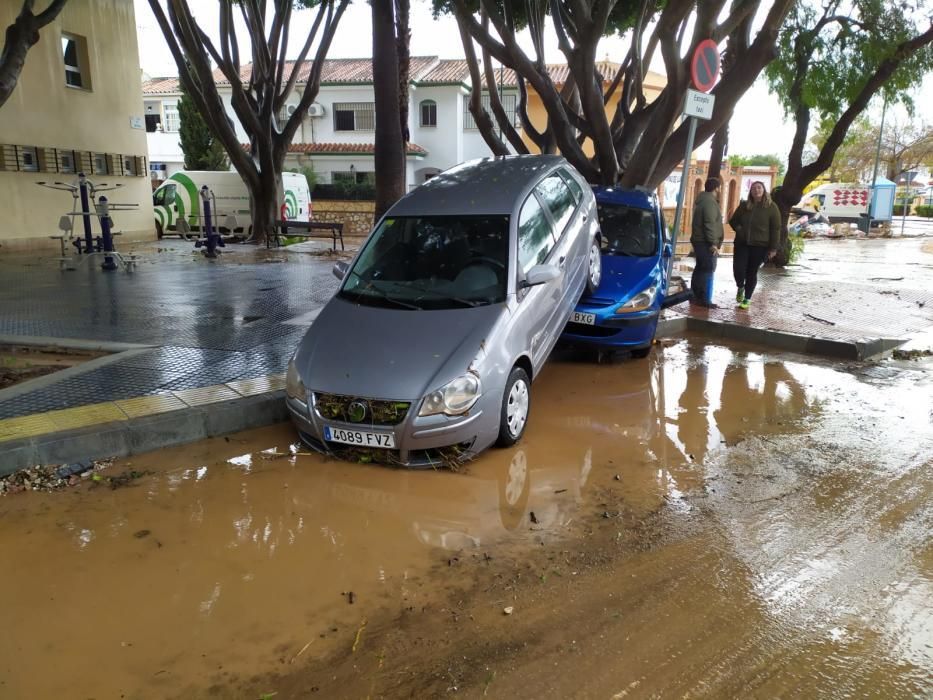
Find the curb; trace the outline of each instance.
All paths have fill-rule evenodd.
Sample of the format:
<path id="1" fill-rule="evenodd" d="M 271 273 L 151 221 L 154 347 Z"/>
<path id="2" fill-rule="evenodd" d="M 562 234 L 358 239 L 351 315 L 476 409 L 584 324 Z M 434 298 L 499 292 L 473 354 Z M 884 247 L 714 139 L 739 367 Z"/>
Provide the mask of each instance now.
<path id="1" fill-rule="evenodd" d="M 771 349 L 848 360 L 866 360 L 891 350 L 907 342 L 908 338 L 900 339 L 879 338 L 866 340 L 842 341 L 747 326 L 684 316 L 674 318 L 662 319 L 658 324 L 657 335 L 661 337 L 674 335 L 687 331 L 697 332 L 706 336 L 720 338 L 761 345 Z"/>
<path id="2" fill-rule="evenodd" d="M 0 453 L 0 477 L 30 466 L 74 462 L 128 456 L 285 421 L 289 418 L 283 389 L 231 400 L 221 404 L 212 404 L 41 435 L 3 443 Z"/>

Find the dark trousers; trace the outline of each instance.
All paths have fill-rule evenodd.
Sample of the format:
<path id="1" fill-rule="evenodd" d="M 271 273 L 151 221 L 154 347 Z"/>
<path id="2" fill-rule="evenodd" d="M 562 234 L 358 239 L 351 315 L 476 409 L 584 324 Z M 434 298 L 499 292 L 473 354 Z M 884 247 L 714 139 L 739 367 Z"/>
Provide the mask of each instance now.
<path id="1" fill-rule="evenodd" d="M 709 244 L 705 243 L 701 244 L 692 242 L 696 263 L 691 279 L 691 288 L 695 301 L 702 303 L 712 303 L 713 277 L 717 263 L 717 257 L 711 253 Z"/>
<path id="2" fill-rule="evenodd" d="M 759 269 L 767 259 L 768 253 L 768 247 L 743 245 L 735 245 L 734 249 L 733 266 L 734 277 L 738 289 L 744 289 L 745 299 L 751 299 L 757 285 Z"/>

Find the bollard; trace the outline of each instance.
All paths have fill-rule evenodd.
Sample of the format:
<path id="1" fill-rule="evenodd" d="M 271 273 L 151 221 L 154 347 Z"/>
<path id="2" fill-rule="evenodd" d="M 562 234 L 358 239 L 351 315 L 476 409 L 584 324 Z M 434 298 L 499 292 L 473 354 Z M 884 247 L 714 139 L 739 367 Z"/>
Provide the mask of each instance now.
<path id="1" fill-rule="evenodd" d="M 84 245 L 85 249 L 83 252 L 78 244 L 78 253 L 82 252 L 89 253 L 93 252 L 94 246 L 91 224 L 91 215 L 89 195 L 89 184 L 84 173 L 80 172 L 78 176 L 82 216 L 84 229 L 85 241 Z"/>
<path id="2" fill-rule="evenodd" d="M 114 251 L 112 234 L 111 229 L 111 220 L 109 216 L 109 204 L 105 195 L 99 198 L 98 215 L 102 233 L 102 241 L 103 251 L 110 253 Z M 116 270 L 117 267 L 112 255 L 106 255 L 101 266 L 102 270 Z"/>

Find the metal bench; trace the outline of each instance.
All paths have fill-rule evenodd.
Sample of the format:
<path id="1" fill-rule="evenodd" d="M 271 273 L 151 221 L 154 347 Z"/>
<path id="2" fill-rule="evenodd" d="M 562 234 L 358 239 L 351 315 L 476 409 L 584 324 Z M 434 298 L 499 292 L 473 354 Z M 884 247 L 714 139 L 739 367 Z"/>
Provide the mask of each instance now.
<path id="1" fill-rule="evenodd" d="M 279 233 L 271 238 L 275 241 L 275 245 L 278 245 L 278 236 L 321 237 L 330 237 L 333 242 L 333 251 L 337 250 L 337 241 L 340 241 L 341 251 L 345 250 L 344 242 L 342 233 L 343 229 L 343 223 L 320 222 L 288 221 L 279 220 L 274 223 Z"/>

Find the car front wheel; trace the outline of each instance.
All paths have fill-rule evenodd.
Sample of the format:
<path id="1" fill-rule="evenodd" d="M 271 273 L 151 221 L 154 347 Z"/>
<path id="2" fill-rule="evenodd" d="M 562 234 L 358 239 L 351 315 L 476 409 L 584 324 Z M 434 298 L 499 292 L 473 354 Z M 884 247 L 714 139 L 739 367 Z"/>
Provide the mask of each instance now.
<path id="1" fill-rule="evenodd" d="M 602 272 L 601 263 L 601 251 L 598 237 L 594 238 L 591 242 L 589 249 L 587 263 L 587 277 L 585 294 L 589 295 L 594 294 L 600 285 Z"/>
<path id="2" fill-rule="evenodd" d="M 526 427 L 530 404 L 530 380 L 526 372 L 521 367 L 514 367 L 508 378 L 502 400 L 500 420 L 500 429 L 497 444 L 502 447 L 511 446 L 520 440 Z"/>

